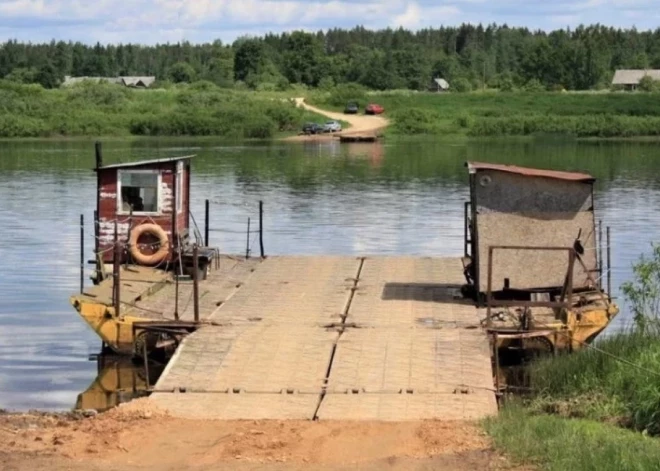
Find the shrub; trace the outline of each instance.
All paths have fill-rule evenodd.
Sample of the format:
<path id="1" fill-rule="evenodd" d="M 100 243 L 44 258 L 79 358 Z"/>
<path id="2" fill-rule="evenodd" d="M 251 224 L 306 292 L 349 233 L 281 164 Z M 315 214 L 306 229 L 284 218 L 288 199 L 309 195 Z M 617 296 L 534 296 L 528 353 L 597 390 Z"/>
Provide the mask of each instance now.
<path id="1" fill-rule="evenodd" d="M 633 280 L 624 283 L 621 288 L 633 314 L 634 321 L 637 328 L 642 331 L 646 330 L 653 327 L 657 330 L 660 325 L 660 244 L 654 244 L 652 247 L 652 253 L 650 258 L 642 256 L 638 262 L 633 265 Z"/>
<path id="2" fill-rule="evenodd" d="M 344 106 L 349 102 L 353 101 L 358 103 L 361 106 L 365 106 L 368 100 L 367 96 L 366 89 L 360 85 L 352 83 L 338 85 L 332 89 L 328 98 L 327 101 L 330 105 L 337 106 Z"/>
<path id="3" fill-rule="evenodd" d="M 468 80 L 464 78 L 457 78 L 459 79 L 455 79 L 451 85 L 451 89 L 455 91 L 460 93 L 469 92 L 472 90 L 472 85 L 469 80 Z"/>
<path id="4" fill-rule="evenodd" d="M 532 92 L 536 93 L 546 91 L 546 90 L 542 83 L 537 79 L 531 79 L 525 84 L 524 89 L 524 90 L 528 92 Z"/>
<path id="5" fill-rule="evenodd" d="M 640 91 L 649 92 L 655 92 L 660 90 L 660 82 L 655 80 L 650 76 L 646 75 L 639 80 L 638 88 Z"/>

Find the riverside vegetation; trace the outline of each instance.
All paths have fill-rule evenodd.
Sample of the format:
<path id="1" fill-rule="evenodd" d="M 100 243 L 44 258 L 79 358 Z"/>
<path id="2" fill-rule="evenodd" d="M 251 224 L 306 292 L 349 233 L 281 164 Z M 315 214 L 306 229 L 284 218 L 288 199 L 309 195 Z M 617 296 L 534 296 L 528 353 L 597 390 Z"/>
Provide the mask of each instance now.
<path id="1" fill-rule="evenodd" d="M 623 285 L 622 290 L 632 310 L 636 322 L 629 330 L 609 335 L 596 342 L 594 348 L 587 348 L 572 354 L 543 359 L 529 364 L 528 373 L 533 393 L 506 406 L 500 416 L 486 422 L 486 428 L 493 437 L 496 445 L 521 462 L 541 465 L 542 469 L 555 470 L 573 469 L 588 470 L 634 470 L 659 469 L 660 463 L 660 360 L 660 246 L 655 245 L 651 257 L 643 258 L 633 267 L 634 280 Z"/>
<path id="2" fill-rule="evenodd" d="M 540 134 L 556 134 L 583 137 L 607 138 L 612 137 L 660 136 L 660 93 L 567 93 L 523 90 L 509 93 L 493 91 L 466 93 L 433 94 L 404 91 L 369 93 L 364 88 L 354 85 L 342 85 L 329 92 L 317 92 L 312 94 L 311 101 L 320 106 L 325 106 L 338 110 L 348 101 L 355 101 L 362 105 L 374 101 L 384 106 L 393 124 L 389 133 L 401 135 L 428 134 L 433 135 L 502 136 L 520 136 Z"/>
<path id="3" fill-rule="evenodd" d="M 183 135 L 265 139 L 297 132 L 305 121 L 323 122 L 325 118 L 296 108 L 292 97 L 307 96 L 308 101 L 323 108 L 341 110 L 347 101 L 355 100 L 362 105 L 374 101 L 384 105 L 392 125 L 386 132 L 393 135 L 492 136 L 553 134 L 595 138 L 653 136 L 660 136 L 660 93 L 571 93 L 520 91 L 509 93 L 492 91 L 486 92 L 436 94 L 407 91 L 374 92 L 355 84 L 338 85 L 324 91 L 296 88 L 285 93 L 221 88 L 208 81 L 174 85 L 166 83 L 153 90 L 134 90 L 111 84 L 86 82 L 69 88 L 48 90 L 37 84 L 24 84 L 0 80 L 0 137 L 99 136 L 178 136 Z"/>
<path id="4" fill-rule="evenodd" d="M 37 84 L 19 84 L 0 80 L 0 137 L 97 136 L 116 136 L 135 135 L 148 136 L 211 135 L 232 138 L 271 138 L 280 133 L 295 133 L 303 121 L 321 121 L 325 118 L 297 108 L 293 101 L 282 97 L 220 89 L 212 83 L 204 82 L 158 90 L 133 90 L 106 83 L 86 83 L 70 88 L 48 90 Z"/>

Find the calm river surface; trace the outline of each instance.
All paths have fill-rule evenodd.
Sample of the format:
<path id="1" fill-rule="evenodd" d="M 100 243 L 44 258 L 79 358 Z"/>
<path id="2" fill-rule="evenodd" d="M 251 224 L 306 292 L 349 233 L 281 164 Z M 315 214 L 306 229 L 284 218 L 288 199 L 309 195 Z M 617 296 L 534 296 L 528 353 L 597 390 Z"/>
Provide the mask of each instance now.
<path id="1" fill-rule="evenodd" d="M 211 244 L 224 252 L 245 253 L 247 217 L 256 221 L 258 200 L 265 200 L 265 246 L 267 254 L 409 254 L 439 256 L 462 255 L 463 245 L 463 203 L 468 195 L 465 160 L 478 160 L 568 170 L 585 170 L 596 176 L 596 216 L 612 227 L 613 286 L 617 289 L 630 276 L 632 263 L 644 252 L 649 253 L 651 241 L 660 241 L 660 143 L 626 142 L 487 141 L 456 143 L 429 140 L 399 141 L 373 145 L 258 143 L 230 145 L 208 140 L 170 140 L 110 141 L 104 143 L 105 163 L 137 159 L 193 154 L 192 209 L 198 223 L 202 226 L 204 198 L 211 199 Z M 92 219 L 95 201 L 93 141 L 35 141 L 31 142 L 0 142 L 0 361 L 0 409 L 69 409 L 96 376 L 97 364 L 87 358 L 99 350 L 100 340 L 79 318 L 67 299 L 79 289 L 79 214 L 86 219 L 85 258 L 92 258 Z M 610 330 L 621 328 L 628 316 L 626 307 Z"/>

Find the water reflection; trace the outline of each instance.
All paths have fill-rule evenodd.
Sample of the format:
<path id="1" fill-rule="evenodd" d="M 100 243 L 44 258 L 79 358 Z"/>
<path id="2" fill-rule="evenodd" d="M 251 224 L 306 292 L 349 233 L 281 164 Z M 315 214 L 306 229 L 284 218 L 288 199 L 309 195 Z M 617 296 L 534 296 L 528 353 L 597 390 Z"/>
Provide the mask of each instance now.
<path id="1" fill-rule="evenodd" d="M 130 357 L 111 355 L 99 355 L 94 358 L 97 363 L 97 376 L 84 392 L 79 394 L 77 398 L 75 408 L 86 410 L 92 409 L 101 412 L 136 398 L 147 396 L 149 387 L 154 385 L 165 368 L 164 364 L 150 361 L 147 368 L 142 362 L 133 362 Z"/>

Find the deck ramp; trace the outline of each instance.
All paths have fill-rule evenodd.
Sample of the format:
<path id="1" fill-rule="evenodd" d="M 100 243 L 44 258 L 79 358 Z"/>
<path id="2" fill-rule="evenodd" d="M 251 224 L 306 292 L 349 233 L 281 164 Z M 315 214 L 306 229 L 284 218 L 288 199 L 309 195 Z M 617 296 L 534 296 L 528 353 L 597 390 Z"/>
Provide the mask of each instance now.
<path id="1" fill-rule="evenodd" d="M 218 325 L 204 326 L 184 341 L 158 382 L 150 399 L 176 416 L 228 419 L 314 419 L 403 420 L 431 418 L 452 419 L 480 418 L 496 412 L 488 340 L 479 325 L 477 309 L 458 298 L 462 269 L 460 259 L 397 257 L 272 257 L 261 263 L 240 289 L 210 315 L 209 319 Z"/>

